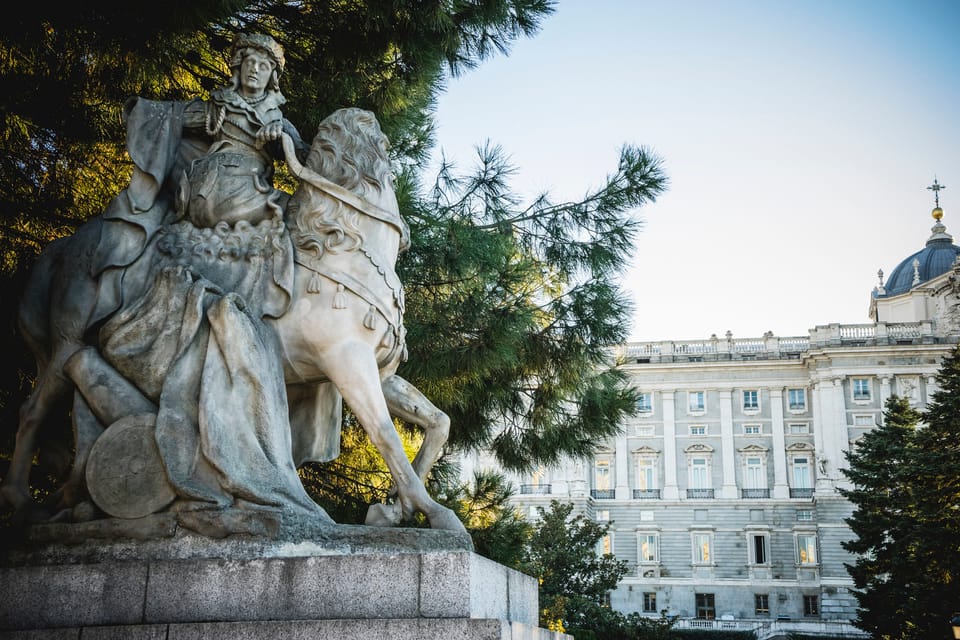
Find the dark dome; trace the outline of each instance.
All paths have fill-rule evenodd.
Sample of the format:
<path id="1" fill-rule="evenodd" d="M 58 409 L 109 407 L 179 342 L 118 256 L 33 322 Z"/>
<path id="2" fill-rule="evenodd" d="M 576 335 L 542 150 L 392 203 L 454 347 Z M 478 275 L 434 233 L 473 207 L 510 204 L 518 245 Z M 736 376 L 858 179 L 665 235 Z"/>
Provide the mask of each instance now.
<path id="1" fill-rule="evenodd" d="M 955 260 L 960 253 L 960 247 L 953 244 L 951 235 L 947 234 L 945 226 L 938 220 L 932 229 L 933 233 L 927 242 L 925 248 L 911 255 L 898 264 L 891 273 L 884 286 L 886 296 L 895 296 L 906 292 L 914 287 L 914 260 L 918 261 L 919 284 L 934 278 L 950 270 Z"/>

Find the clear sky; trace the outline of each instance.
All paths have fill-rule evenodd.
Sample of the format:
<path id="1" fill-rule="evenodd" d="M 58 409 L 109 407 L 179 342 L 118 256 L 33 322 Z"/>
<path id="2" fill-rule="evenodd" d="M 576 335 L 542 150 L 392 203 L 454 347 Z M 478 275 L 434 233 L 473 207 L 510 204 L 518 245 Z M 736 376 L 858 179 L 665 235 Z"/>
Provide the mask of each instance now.
<path id="1" fill-rule="evenodd" d="M 511 51 L 450 82 L 438 105 L 437 149 L 466 169 L 473 163 L 475 147 L 488 140 L 503 147 L 519 169 L 514 185 L 523 194 L 547 190 L 557 198 L 577 198 L 614 170 L 623 143 L 648 146 L 662 158 L 671 186 L 656 202 L 636 212 L 644 222 L 631 267 L 622 283 L 636 304 L 631 340 L 697 339 L 731 330 L 736 337 L 756 337 L 769 330 L 780 336 L 804 335 L 817 324 L 868 322 L 869 296 L 880 268 L 888 275 L 901 260 L 924 246 L 932 225 L 933 193 L 925 188 L 937 177 L 947 188 L 940 194 L 947 230 L 960 242 L 960 0 L 593 0 L 561 0 L 537 36 L 518 42 Z"/>

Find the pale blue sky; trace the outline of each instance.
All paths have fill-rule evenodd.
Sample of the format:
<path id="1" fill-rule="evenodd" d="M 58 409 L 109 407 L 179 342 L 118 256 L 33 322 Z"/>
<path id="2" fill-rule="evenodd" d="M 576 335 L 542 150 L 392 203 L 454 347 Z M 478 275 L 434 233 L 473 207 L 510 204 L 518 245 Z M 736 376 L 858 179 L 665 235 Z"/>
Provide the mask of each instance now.
<path id="1" fill-rule="evenodd" d="M 960 236 L 960 0 L 824 1 L 561 0 L 536 37 L 517 43 L 508 57 L 499 57 L 450 82 L 438 105 L 438 149 L 466 168 L 475 158 L 473 147 L 488 140 L 503 147 L 519 168 L 515 186 L 524 193 L 548 190 L 558 198 L 577 198 L 614 169 L 622 143 L 646 145 L 662 157 L 671 185 L 656 203 L 637 212 L 644 221 L 633 266 L 623 280 L 637 307 L 631 333 L 633 340 L 692 339 L 732 330 L 736 337 L 754 337 L 770 330 L 779 335 L 803 335 L 816 324 L 866 322 L 870 293 L 881 267 L 887 275 L 900 260 L 923 246 L 931 230 L 932 193 L 926 189 L 936 175 L 947 188 L 940 193 L 948 232 Z"/>

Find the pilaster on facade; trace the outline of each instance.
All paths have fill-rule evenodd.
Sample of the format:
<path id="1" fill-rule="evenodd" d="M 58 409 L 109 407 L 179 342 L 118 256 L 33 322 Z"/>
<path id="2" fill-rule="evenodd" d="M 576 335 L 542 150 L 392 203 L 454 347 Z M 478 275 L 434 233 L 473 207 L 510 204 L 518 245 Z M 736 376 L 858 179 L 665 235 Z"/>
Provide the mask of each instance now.
<path id="1" fill-rule="evenodd" d="M 733 500 L 739 498 L 736 481 L 735 460 L 733 428 L 732 397 L 732 391 L 728 389 L 719 390 L 720 406 L 721 448 L 722 478 L 721 498 Z"/>
<path id="2" fill-rule="evenodd" d="M 615 443 L 615 499 L 620 500 L 626 500 L 631 498 L 631 493 L 628 481 L 628 454 L 627 439 L 625 434 L 621 434 L 617 436 Z"/>
<path id="3" fill-rule="evenodd" d="M 831 489 L 835 488 L 836 482 L 842 479 L 841 469 L 847 467 L 846 454 L 849 449 L 849 430 L 847 422 L 847 416 L 846 397 L 844 391 L 842 378 L 834 378 L 832 392 L 834 397 L 833 404 L 834 413 L 832 421 L 834 425 L 832 432 L 833 439 L 829 450 L 833 452 L 833 459 L 824 458 L 822 463 L 818 463 L 818 467 L 823 469 L 824 473 L 831 481 Z"/>
<path id="4" fill-rule="evenodd" d="M 679 465 L 676 448 L 675 392 L 671 391 L 665 391 L 661 393 L 662 401 L 663 428 L 664 434 L 663 440 L 664 462 L 664 476 L 663 499 L 668 500 L 677 500 L 679 496 L 679 489 L 677 477 L 677 469 Z"/>
<path id="5" fill-rule="evenodd" d="M 784 420 L 783 405 L 783 389 L 770 389 L 771 404 L 772 436 L 773 447 L 772 451 L 774 474 L 773 499 L 783 500 L 789 498 L 789 487 L 787 477 L 787 468 L 785 435 L 786 427 Z"/>

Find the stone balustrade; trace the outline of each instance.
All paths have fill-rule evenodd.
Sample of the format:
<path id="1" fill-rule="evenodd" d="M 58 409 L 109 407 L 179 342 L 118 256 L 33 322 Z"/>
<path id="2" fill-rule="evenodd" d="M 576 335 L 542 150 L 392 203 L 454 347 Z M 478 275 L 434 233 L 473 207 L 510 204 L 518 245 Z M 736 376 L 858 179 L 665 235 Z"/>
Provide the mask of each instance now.
<path id="1" fill-rule="evenodd" d="M 900 344 L 931 344 L 956 342 L 956 336 L 946 336 L 936 332 L 934 323 L 926 321 L 909 323 L 875 323 L 846 325 L 838 324 L 820 325 L 810 330 L 808 336 L 779 337 L 770 333 L 758 338 L 734 338 L 729 333 L 721 338 L 715 335 L 705 340 L 676 340 L 626 343 L 614 349 L 613 354 L 617 362 L 627 364 L 772 359 L 799 359 L 803 353 L 826 347 L 867 347 Z"/>

